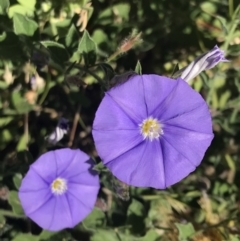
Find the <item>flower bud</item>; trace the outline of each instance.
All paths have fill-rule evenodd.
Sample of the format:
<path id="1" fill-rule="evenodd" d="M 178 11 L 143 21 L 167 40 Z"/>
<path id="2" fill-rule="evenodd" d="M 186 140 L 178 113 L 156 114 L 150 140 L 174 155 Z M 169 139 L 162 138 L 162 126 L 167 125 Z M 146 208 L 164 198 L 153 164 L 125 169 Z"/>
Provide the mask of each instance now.
<path id="1" fill-rule="evenodd" d="M 46 138 L 49 143 L 54 145 L 62 139 L 64 135 L 68 132 L 69 127 L 68 120 L 64 118 L 60 118 L 57 126 L 53 132 Z"/>
<path id="2" fill-rule="evenodd" d="M 186 67 L 178 71 L 175 76 L 173 77 L 178 76 L 188 82 L 194 78 L 202 72 L 202 71 L 213 68 L 214 67 L 220 62 L 230 62 L 224 56 L 224 51 L 218 48 L 217 44 L 212 50 L 198 57 Z"/>

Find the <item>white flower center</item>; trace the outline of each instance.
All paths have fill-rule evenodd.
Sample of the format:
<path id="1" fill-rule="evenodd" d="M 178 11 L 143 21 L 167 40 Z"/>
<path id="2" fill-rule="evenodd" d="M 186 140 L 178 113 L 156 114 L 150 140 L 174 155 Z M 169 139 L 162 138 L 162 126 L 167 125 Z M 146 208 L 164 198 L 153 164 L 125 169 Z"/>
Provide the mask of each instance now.
<path id="1" fill-rule="evenodd" d="M 158 139 L 163 133 L 162 125 L 157 118 L 150 117 L 146 119 L 139 125 L 141 134 L 143 135 L 144 139 L 148 139 L 147 138 L 151 141 L 155 140 L 153 139 Z"/>
<path id="2" fill-rule="evenodd" d="M 65 179 L 61 178 L 57 178 L 52 182 L 51 187 L 51 189 L 52 193 L 56 195 L 60 195 L 64 194 L 67 190 L 67 181 Z"/>

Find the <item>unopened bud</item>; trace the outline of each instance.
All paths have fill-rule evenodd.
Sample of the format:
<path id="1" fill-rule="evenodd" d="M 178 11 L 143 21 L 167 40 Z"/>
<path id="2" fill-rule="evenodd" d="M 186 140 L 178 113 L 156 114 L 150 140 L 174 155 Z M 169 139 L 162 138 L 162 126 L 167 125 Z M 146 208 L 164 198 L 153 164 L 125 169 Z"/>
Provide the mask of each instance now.
<path id="1" fill-rule="evenodd" d="M 116 52 L 115 52 L 108 58 L 108 62 L 109 62 L 117 57 L 117 56 L 127 52 L 134 47 L 142 42 L 141 35 L 142 34 L 141 32 L 137 34 L 136 31 L 132 31 L 132 32 L 129 37 L 128 37 L 124 40 L 123 41 L 118 48 Z"/>
<path id="2" fill-rule="evenodd" d="M 54 145 L 62 139 L 64 135 L 68 132 L 69 128 L 68 120 L 64 118 L 60 118 L 57 126 L 53 132 L 46 138 L 49 143 Z"/>
<path id="3" fill-rule="evenodd" d="M 141 32 L 137 34 L 136 33 L 134 30 L 131 35 L 123 41 L 119 47 L 119 51 L 120 53 L 124 53 L 128 51 L 134 47 L 142 42 L 141 35 L 142 33 Z"/>
<path id="4" fill-rule="evenodd" d="M 176 73 L 175 72 L 174 77 L 179 77 L 188 82 L 194 78 L 198 75 L 203 71 L 215 67 L 218 63 L 223 62 L 230 62 L 224 56 L 224 51 L 218 48 L 217 44 L 212 50 L 198 57 L 191 63 L 186 67 L 180 70 Z"/>

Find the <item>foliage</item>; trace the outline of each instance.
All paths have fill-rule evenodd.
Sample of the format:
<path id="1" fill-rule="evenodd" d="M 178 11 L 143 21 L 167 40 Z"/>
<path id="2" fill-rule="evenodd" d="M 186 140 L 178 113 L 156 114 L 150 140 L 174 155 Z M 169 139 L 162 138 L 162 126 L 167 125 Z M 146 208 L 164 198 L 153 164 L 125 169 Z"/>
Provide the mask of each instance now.
<path id="1" fill-rule="evenodd" d="M 232 0 L 153 1 L 93 0 L 91 4 L 85 0 L 0 0 L 0 150 L 1 154 L 0 177 L 0 240 L 31 241 L 72 240 L 111 241 L 204 240 L 240 240 L 239 185 L 240 167 L 240 84 L 239 31 L 240 1 Z M 201 93 L 208 103 L 212 114 L 215 137 L 200 167 L 183 181 L 166 190 L 157 190 L 130 187 L 130 199 L 124 201 L 124 196 L 119 195 L 111 185 L 109 173 L 101 165 L 94 146 L 91 134 L 91 127 L 94 115 L 105 90 L 112 86 L 114 81 L 119 81 L 119 74 L 131 74 L 134 70 L 138 73 L 156 73 L 162 75 L 171 76 L 177 64 L 180 68 L 184 67 L 197 56 L 211 49 L 216 44 L 225 51 L 230 63 L 225 63 L 203 73 L 192 82 L 192 87 Z M 98 164 L 95 169 L 101 170 L 102 189 L 99 195 L 103 202 L 85 220 L 74 228 L 56 233 L 44 231 L 24 216 L 18 199 L 17 192 L 22 178 L 28 170 L 30 164 L 41 154 L 54 147 L 47 143 L 46 138 L 53 130 L 61 116 L 69 119 L 71 128 L 68 135 L 64 137 L 58 145 L 79 148 L 93 157 Z M 131 43 L 123 51 L 119 51 L 127 41 Z"/>

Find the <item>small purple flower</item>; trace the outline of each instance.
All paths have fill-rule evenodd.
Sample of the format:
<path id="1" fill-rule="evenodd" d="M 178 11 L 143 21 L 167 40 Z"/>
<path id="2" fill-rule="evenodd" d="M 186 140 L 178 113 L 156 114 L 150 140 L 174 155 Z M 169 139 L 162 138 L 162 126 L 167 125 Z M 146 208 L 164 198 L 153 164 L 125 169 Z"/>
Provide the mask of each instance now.
<path id="1" fill-rule="evenodd" d="M 106 93 L 96 113 L 93 128 L 93 135 L 97 151 L 103 162 L 119 180 L 130 185 L 141 187 L 152 187 L 162 189 L 167 187 L 176 183 L 185 177 L 199 165 L 205 153 L 213 138 L 211 116 L 206 103 L 200 95 L 181 79 L 173 80 L 165 77 L 154 75 L 138 75 L 132 77 L 126 82 L 111 89 Z"/>
<path id="2" fill-rule="evenodd" d="M 198 57 L 191 63 L 186 67 L 178 71 L 176 74 L 186 81 L 188 82 L 194 78 L 202 72 L 202 71 L 213 68 L 214 67 L 220 62 L 230 62 L 224 56 L 224 51 L 218 48 L 217 44 L 212 50 Z"/>
<path id="3" fill-rule="evenodd" d="M 69 228 L 73 227 L 87 216 L 91 212 L 94 207 L 99 189 L 99 178 L 96 172 L 91 169 L 93 162 L 87 154 L 79 150 L 72 150 L 68 148 L 48 152 L 39 157 L 37 161 L 31 165 L 29 170 L 25 177 L 23 178 L 19 192 L 19 196 L 21 203 L 26 215 L 44 229 L 52 231 L 57 231 L 65 228 Z"/>
<path id="4" fill-rule="evenodd" d="M 58 142 L 62 139 L 65 134 L 67 134 L 69 127 L 69 122 L 68 120 L 64 118 L 60 118 L 58 122 L 58 124 L 54 131 L 46 138 L 48 142 L 55 145 Z"/>

